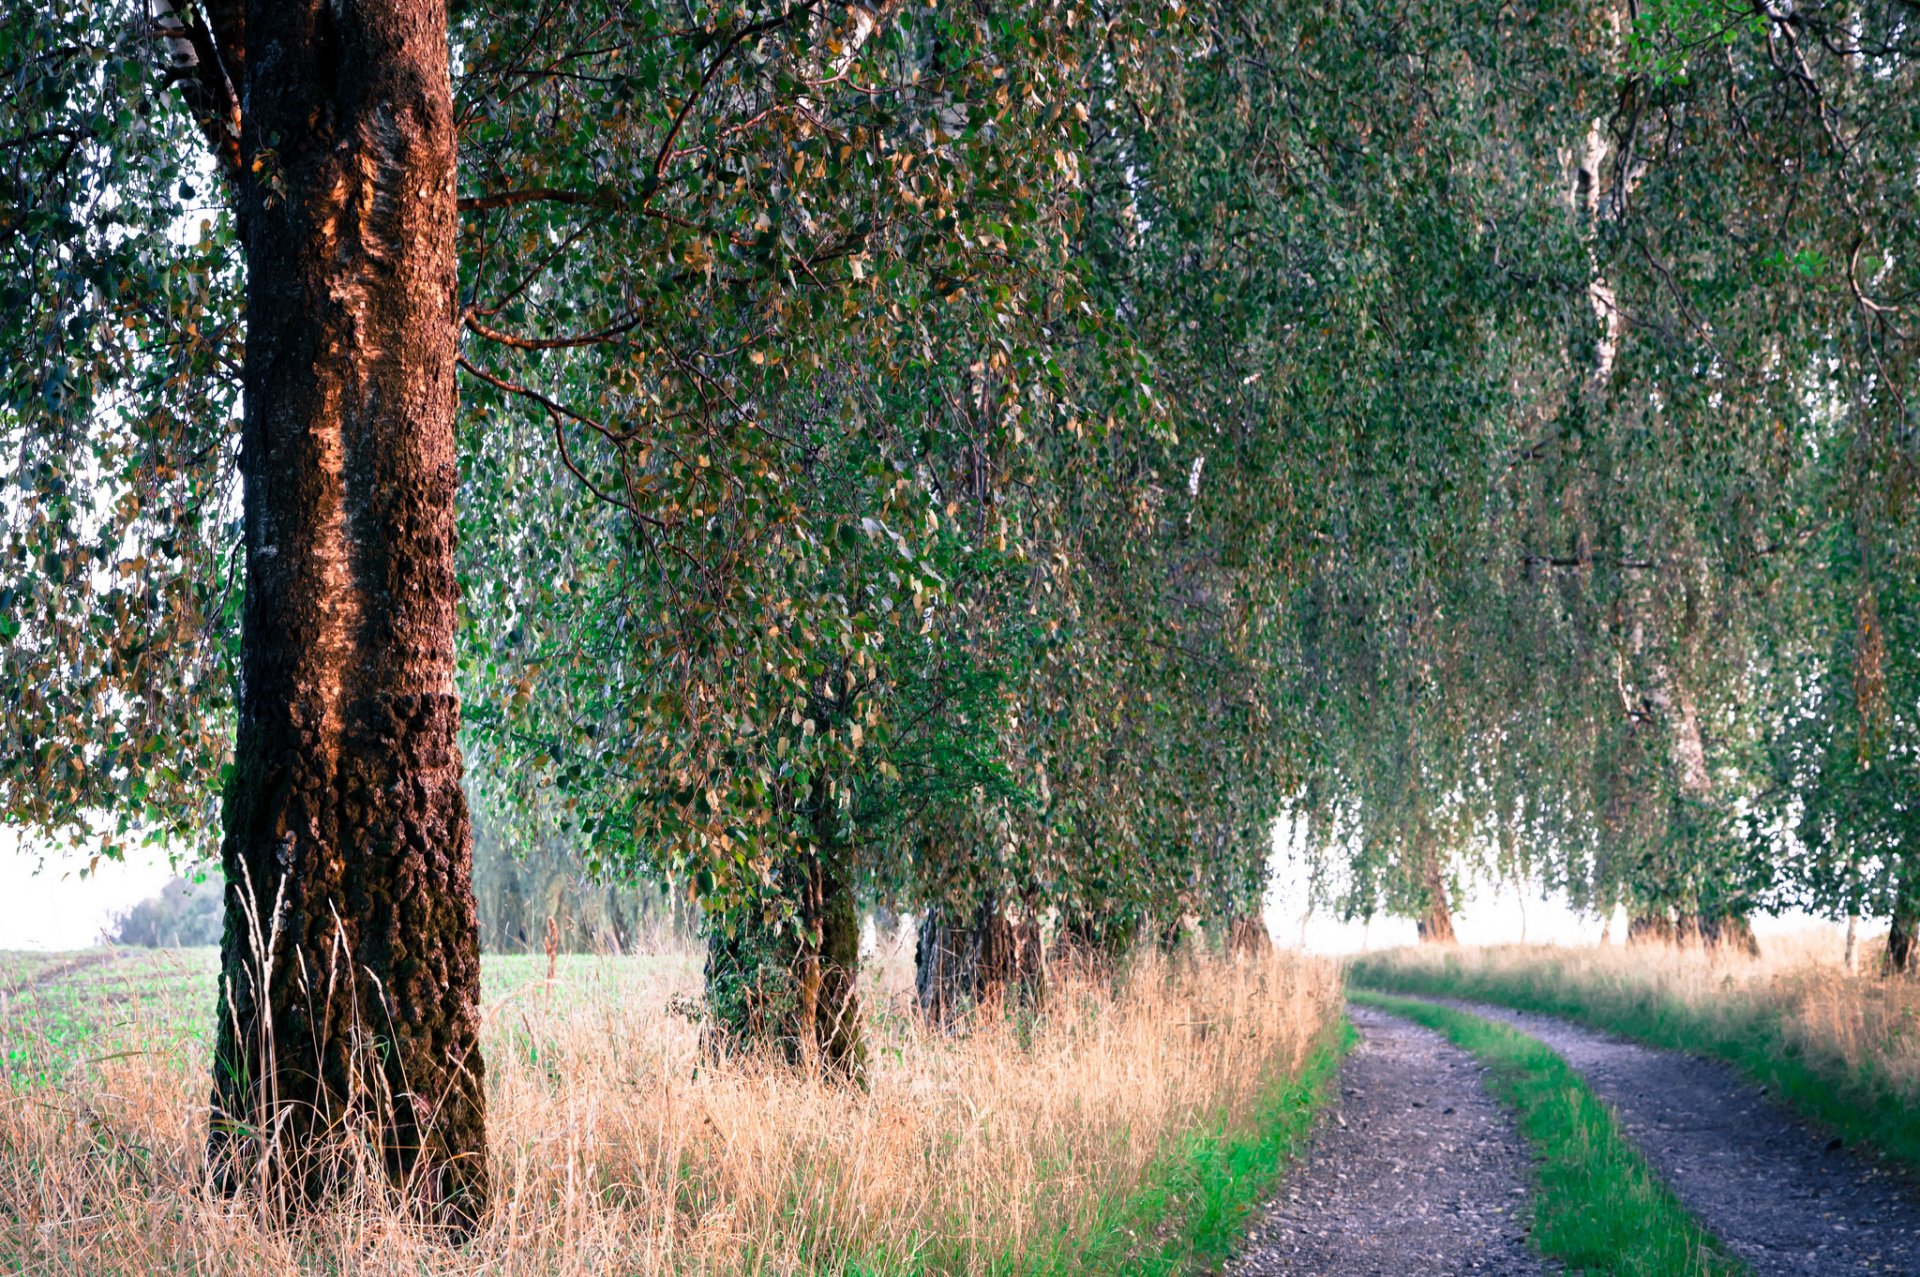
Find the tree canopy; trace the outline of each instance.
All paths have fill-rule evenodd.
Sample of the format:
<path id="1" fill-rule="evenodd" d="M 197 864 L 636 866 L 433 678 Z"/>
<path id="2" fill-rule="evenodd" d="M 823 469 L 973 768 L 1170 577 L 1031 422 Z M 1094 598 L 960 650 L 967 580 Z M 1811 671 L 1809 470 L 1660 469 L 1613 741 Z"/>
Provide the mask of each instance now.
<path id="1" fill-rule="evenodd" d="M 1675 937 L 1737 938 L 1751 910 L 1789 904 L 1913 923 L 1920 906 L 1920 547 L 1916 523 L 1917 14 L 1905 3 L 1609 3 L 1183 4 L 462 3 L 449 13 L 459 179 L 459 680 L 471 785 L 509 827 L 569 833 L 592 869 L 669 880 L 699 900 L 730 962 L 757 944 L 786 968 L 832 951 L 836 900 L 888 903 L 963 923 L 1042 918 L 1072 943 L 1101 951 L 1258 915 L 1277 819 L 1306 820 L 1330 905 L 1414 916 L 1441 938 L 1462 876 L 1522 873 Z M 222 199 L 222 107 L 192 87 L 198 8 L 30 4 L 0 27 L 0 433 L 10 468 L 0 569 L 0 813 L 46 831 L 204 845 L 230 753 L 241 598 L 237 464 L 242 229 Z"/>

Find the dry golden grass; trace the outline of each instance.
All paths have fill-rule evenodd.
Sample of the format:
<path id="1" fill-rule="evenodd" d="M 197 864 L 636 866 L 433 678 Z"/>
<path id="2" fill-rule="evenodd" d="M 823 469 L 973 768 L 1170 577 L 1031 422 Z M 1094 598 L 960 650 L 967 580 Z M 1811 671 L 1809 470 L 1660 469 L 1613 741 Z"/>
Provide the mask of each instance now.
<path id="1" fill-rule="evenodd" d="M 118 1043 L 180 1042 L 179 1023 L 205 1016 L 203 1007 L 147 1004 L 98 1041 L 99 1053 L 40 1080 L 0 1086 L 0 1272 L 110 1274 L 429 1273 L 570 1274 L 1021 1271 L 1140 1185 L 1157 1153 L 1206 1120 L 1252 1121 L 1263 1091 L 1297 1071 L 1339 1012 L 1338 974 L 1326 963 L 1277 956 L 1270 964 L 1137 968 L 1118 997 L 1087 982 L 1057 982 L 1046 1015 L 1025 1029 L 1002 1021 L 953 1037 L 922 1029 L 909 1014 L 899 963 L 885 964 L 867 991 L 873 1064 L 865 1092 L 751 1062 L 716 1065 L 699 1052 L 697 1027 L 668 1009 L 669 999 L 698 989 L 694 961 L 614 958 L 570 962 L 554 987 L 535 975 L 490 1001 L 485 1032 L 495 1208 L 472 1243 L 455 1250 L 426 1241 L 376 1198 L 326 1211 L 295 1230 L 272 1227 L 243 1206 L 208 1196 L 201 1183 L 207 1084 L 203 1051 L 183 1047 L 119 1055 Z"/>
<path id="2" fill-rule="evenodd" d="M 1920 1110 L 1920 981 L 1848 973 L 1842 964 L 1843 943 L 1838 929 L 1811 929 L 1801 934 L 1763 939 L 1761 957 L 1646 945 L 1563 948 L 1549 946 L 1425 947 L 1389 951 L 1353 965 L 1357 979 L 1400 987 L 1440 989 L 1568 1014 L 1671 1046 L 1713 1051 L 1761 1072 L 1770 1063 L 1807 1076 L 1807 1084 L 1839 1088 L 1854 1105 L 1892 1112 Z M 1860 963 L 1863 974 L 1878 969 L 1872 953 Z M 1906 1138 L 1888 1130 L 1896 1146 Z"/>

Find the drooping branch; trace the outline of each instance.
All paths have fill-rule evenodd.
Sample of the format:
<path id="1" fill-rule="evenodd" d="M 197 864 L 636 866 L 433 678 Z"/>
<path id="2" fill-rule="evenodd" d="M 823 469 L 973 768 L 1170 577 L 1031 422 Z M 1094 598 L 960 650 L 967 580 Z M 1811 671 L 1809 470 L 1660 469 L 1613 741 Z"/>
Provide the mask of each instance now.
<path id="1" fill-rule="evenodd" d="M 182 96 L 228 180 L 238 182 L 246 171 L 241 151 L 242 101 L 239 89 L 245 74 L 245 5 L 234 0 L 205 0 L 204 13 L 189 0 L 159 0 L 154 34 L 166 43 L 170 60 L 163 77 L 167 83 L 180 85 Z"/>

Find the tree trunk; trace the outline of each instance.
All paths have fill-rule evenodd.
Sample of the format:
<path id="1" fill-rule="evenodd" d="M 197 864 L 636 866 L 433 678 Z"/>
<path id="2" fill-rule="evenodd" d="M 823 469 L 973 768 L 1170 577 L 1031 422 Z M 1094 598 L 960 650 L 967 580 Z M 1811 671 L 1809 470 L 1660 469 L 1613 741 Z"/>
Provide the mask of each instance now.
<path id="1" fill-rule="evenodd" d="M 1668 912 L 1643 909 L 1630 913 L 1627 938 L 1629 944 L 1660 944 L 1671 945 L 1675 943 L 1675 925 Z"/>
<path id="2" fill-rule="evenodd" d="M 790 1064 L 813 1064 L 842 1076 L 856 1077 L 864 1071 L 866 1056 L 857 992 L 860 922 L 848 849 L 838 841 L 834 813 L 828 808 L 813 817 L 816 841 L 785 873 L 778 897 L 752 902 L 710 924 L 705 975 L 708 1006 L 714 1020 L 710 1046 L 725 1052 L 759 1043 L 776 1044 Z"/>
<path id="3" fill-rule="evenodd" d="M 1023 1005 L 1037 1005 L 1043 995 L 1045 979 L 1043 946 L 1037 921 L 1028 915 L 1015 922 L 1000 906 L 996 896 L 989 892 L 966 926 L 957 925 L 949 911 L 937 906 L 928 909 L 921 919 L 916 946 L 916 997 L 923 1014 L 935 1024 L 946 1026 L 972 1008 L 1004 1005 L 1010 996 Z"/>
<path id="4" fill-rule="evenodd" d="M 1749 918 L 1743 913 L 1735 912 L 1715 915 L 1702 915 L 1699 924 L 1701 942 L 1711 949 L 1733 951 L 1750 958 L 1757 958 L 1761 952 Z"/>
<path id="5" fill-rule="evenodd" d="M 1912 973 L 1915 968 L 1916 939 L 1920 936 L 1920 917 L 1910 908 L 1903 911 L 1897 911 L 1893 917 L 1887 943 L 1887 969 L 1890 974 L 1904 975 Z"/>
<path id="6" fill-rule="evenodd" d="M 1423 820 L 1419 833 L 1422 883 L 1425 896 L 1425 912 L 1417 921 L 1418 937 L 1422 943 L 1452 944 L 1457 942 L 1450 908 L 1446 884 L 1436 841 Z"/>
<path id="7" fill-rule="evenodd" d="M 1908 863 L 1897 889 L 1887 944 L 1886 967 L 1889 974 L 1904 975 L 1914 973 L 1920 963 L 1915 960 L 1920 958 L 1920 859 Z"/>
<path id="8" fill-rule="evenodd" d="M 807 898 L 802 920 L 811 933 L 803 935 L 798 969 L 799 1015 L 796 1027 L 801 1052 L 830 1071 L 847 1077 L 864 1073 L 866 1051 L 858 999 L 860 916 L 845 848 L 828 838 L 810 868 Z"/>
<path id="9" fill-rule="evenodd" d="M 484 1092 L 477 1044 L 478 940 L 454 681 L 455 156 L 443 0 L 255 4 L 221 41 L 245 72 L 239 197 L 248 280 L 242 460 L 246 565 L 241 696 L 234 767 L 225 795 L 223 863 L 229 888 L 209 1146 L 216 1183 L 309 1200 L 342 1182 L 369 1147 L 410 1201 L 437 1219 L 469 1224 L 485 1203 Z"/>
<path id="10" fill-rule="evenodd" d="M 634 932 L 621 901 L 617 884 L 610 882 L 604 886 L 607 932 L 610 946 L 615 954 L 624 954 L 633 946 Z"/>
<path id="11" fill-rule="evenodd" d="M 1114 919 L 1076 910 L 1068 914 L 1055 939 L 1055 948 L 1060 962 L 1076 966 L 1090 977 L 1103 979 L 1113 976 L 1131 951 L 1138 932 L 1138 922 L 1133 919 Z"/>
<path id="12" fill-rule="evenodd" d="M 1273 953 L 1273 941 L 1262 917 L 1257 914 L 1239 914 L 1229 921 L 1227 947 L 1228 955 L 1233 958 L 1265 959 Z"/>
<path id="13" fill-rule="evenodd" d="M 972 928 L 958 926 L 945 907 L 934 905 L 923 911 L 917 928 L 915 956 L 915 986 L 916 1000 L 922 1014 L 932 1023 L 943 1026 L 950 1024 L 971 1002 L 974 988 L 973 968 L 975 964 L 969 952 L 975 942 Z"/>

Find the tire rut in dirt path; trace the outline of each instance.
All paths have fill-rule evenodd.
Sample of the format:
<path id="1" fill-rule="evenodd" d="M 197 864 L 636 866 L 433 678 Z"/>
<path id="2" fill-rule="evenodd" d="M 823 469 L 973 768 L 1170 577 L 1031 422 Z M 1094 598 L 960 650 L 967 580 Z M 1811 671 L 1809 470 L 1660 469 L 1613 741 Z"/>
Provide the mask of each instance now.
<path id="1" fill-rule="evenodd" d="M 1688 1209 L 1761 1277 L 1835 1277 L 1864 1274 L 1920 1276 L 1920 1196 L 1912 1181 L 1832 1143 L 1764 1096 L 1760 1088 L 1719 1062 L 1633 1044 L 1556 1018 L 1452 999 L 1430 999 L 1514 1026 L 1555 1050 L 1619 1116 L 1620 1124 Z"/>
<path id="2" fill-rule="evenodd" d="M 9 998 L 40 989 L 95 965 L 117 959 L 117 952 L 110 950 L 85 952 L 74 958 L 61 960 L 0 988 L 0 998 Z"/>
<path id="3" fill-rule="evenodd" d="M 1234 1277 L 1433 1277 L 1537 1275 L 1549 1271 L 1525 1243 L 1531 1213 L 1527 1193 L 1528 1155 L 1510 1116 L 1483 1089 L 1484 1068 L 1435 1032 L 1357 1005 L 1348 1009 L 1362 1039 L 1341 1067 L 1339 1104 L 1323 1115 L 1304 1162 L 1292 1171 L 1239 1259 L 1227 1268 Z"/>

